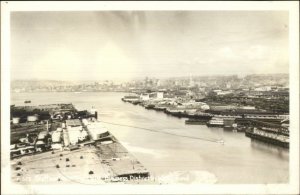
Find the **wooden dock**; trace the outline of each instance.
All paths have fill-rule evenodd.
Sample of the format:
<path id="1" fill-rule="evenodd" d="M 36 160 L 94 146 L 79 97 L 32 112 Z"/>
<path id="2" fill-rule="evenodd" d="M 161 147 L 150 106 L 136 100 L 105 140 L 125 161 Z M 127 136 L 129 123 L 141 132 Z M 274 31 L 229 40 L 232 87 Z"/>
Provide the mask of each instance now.
<path id="1" fill-rule="evenodd" d="M 97 153 L 102 160 L 102 162 L 109 166 L 111 169 L 113 173 L 113 177 L 125 177 L 130 180 L 132 178 L 140 177 L 141 178 L 149 177 L 150 174 L 148 170 L 130 153 L 128 151 L 113 135 L 112 137 L 112 141 L 114 142 L 107 144 L 101 144 L 101 142 L 96 143 L 96 147 L 98 151 Z"/>

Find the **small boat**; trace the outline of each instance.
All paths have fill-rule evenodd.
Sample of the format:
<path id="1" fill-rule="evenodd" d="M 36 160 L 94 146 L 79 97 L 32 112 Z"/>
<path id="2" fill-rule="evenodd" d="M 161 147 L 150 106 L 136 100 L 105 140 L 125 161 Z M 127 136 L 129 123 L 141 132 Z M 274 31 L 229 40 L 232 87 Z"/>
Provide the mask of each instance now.
<path id="1" fill-rule="evenodd" d="M 24 103 L 31 103 L 31 100 L 25 100 Z"/>
<path id="2" fill-rule="evenodd" d="M 248 128 L 245 126 L 237 126 L 236 129 L 238 132 L 246 132 L 244 131 Z"/>
<path id="3" fill-rule="evenodd" d="M 221 140 L 217 140 L 216 142 L 222 144 L 223 146 L 225 142 L 222 138 Z"/>

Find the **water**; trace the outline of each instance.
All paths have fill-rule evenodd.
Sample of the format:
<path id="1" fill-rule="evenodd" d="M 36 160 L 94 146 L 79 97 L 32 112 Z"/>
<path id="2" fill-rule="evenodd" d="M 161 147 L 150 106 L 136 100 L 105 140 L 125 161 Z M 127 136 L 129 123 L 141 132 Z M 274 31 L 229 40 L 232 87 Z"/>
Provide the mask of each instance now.
<path id="1" fill-rule="evenodd" d="M 31 105 L 59 103 L 72 103 L 79 109 L 89 109 L 93 106 L 98 109 L 99 115 L 99 119 L 105 122 L 115 123 L 152 129 L 159 132 L 155 132 L 136 128 L 106 124 L 105 125 L 124 145 L 129 151 L 137 157 L 152 174 L 157 177 L 164 176 L 172 177 L 179 172 L 184 173 L 203 173 L 201 174 L 189 174 L 189 177 L 198 177 L 193 179 L 202 182 L 206 182 L 213 176 L 217 183 L 222 183 L 226 184 L 235 183 L 247 184 L 266 183 L 287 183 L 289 176 L 289 150 L 253 140 L 245 136 L 244 133 L 238 133 L 218 128 L 209 128 L 203 125 L 185 125 L 184 120 L 169 116 L 164 113 L 151 110 L 147 110 L 140 106 L 122 102 L 121 99 L 125 94 L 119 93 L 89 92 L 81 93 L 11 93 L 11 104 L 20 105 L 24 105 L 24 100 L 31 100 Z M 219 143 L 202 140 L 201 138 L 212 140 L 224 139 L 225 145 Z"/>

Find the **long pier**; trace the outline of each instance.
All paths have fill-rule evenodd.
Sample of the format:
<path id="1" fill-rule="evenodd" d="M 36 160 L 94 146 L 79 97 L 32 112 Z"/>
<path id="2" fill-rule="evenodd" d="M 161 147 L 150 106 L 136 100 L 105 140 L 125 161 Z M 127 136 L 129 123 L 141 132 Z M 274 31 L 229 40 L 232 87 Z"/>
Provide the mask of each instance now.
<path id="1" fill-rule="evenodd" d="M 251 131 L 246 130 L 245 133 L 246 136 L 248 137 L 262 141 L 266 143 L 268 143 L 279 146 L 287 148 L 289 148 L 289 144 L 288 137 L 286 140 L 282 139 L 279 139 L 275 137 L 270 137 L 265 135 L 267 134 L 258 134 Z"/>
<path id="2" fill-rule="evenodd" d="M 248 137 L 256 139 L 269 143 L 287 148 L 289 148 L 289 131 L 287 127 L 284 127 L 278 124 L 277 124 L 266 122 L 255 120 L 250 120 L 250 127 L 245 131 L 245 135 Z"/>

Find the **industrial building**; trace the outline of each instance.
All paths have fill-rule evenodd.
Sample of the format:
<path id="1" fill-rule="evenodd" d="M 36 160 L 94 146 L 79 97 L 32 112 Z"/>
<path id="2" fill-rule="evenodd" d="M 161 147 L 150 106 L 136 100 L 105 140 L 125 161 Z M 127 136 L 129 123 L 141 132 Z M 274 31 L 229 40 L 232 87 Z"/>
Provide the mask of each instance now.
<path id="1" fill-rule="evenodd" d="M 86 127 L 89 133 L 89 134 L 93 140 L 98 140 L 105 137 L 109 136 L 109 132 L 108 131 L 102 124 L 98 122 L 96 123 L 85 120 L 83 123 L 86 124 Z"/>

